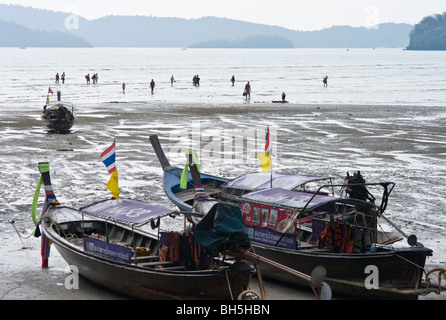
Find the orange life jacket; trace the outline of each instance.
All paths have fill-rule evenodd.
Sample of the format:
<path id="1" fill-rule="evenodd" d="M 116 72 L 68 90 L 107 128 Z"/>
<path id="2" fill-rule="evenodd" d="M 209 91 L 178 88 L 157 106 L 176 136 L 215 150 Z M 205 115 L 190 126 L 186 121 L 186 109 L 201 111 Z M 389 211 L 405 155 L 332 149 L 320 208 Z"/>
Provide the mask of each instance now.
<path id="1" fill-rule="evenodd" d="M 173 262 L 177 262 L 180 261 L 181 253 L 181 238 L 178 232 L 171 232 L 170 235 L 171 244 L 169 248 L 169 260 Z"/>
<path id="2" fill-rule="evenodd" d="M 330 222 L 326 222 L 325 229 L 321 233 L 317 243 L 319 248 L 325 248 L 323 247 L 332 248 L 337 252 L 344 252 L 349 253 L 353 252 L 354 241 L 352 238 L 352 226 L 348 223 L 343 223 L 344 229 L 344 233 L 341 232 L 341 225 L 340 220 L 341 219 L 337 218 L 334 224 L 334 228 L 332 228 Z"/>
<path id="3" fill-rule="evenodd" d="M 348 253 L 352 253 L 354 249 L 354 240 L 352 236 L 352 228 L 351 224 L 347 223 L 345 223 L 344 226 L 344 240 L 342 252 Z"/>

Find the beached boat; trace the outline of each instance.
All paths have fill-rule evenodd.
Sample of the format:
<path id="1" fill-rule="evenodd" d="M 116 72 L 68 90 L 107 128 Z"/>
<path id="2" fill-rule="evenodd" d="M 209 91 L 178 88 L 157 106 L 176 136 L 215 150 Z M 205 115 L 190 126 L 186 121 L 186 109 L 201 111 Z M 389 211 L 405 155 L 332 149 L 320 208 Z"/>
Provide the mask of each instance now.
<path id="1" fill-rule="evenodd" d="M 74 106 L 71 102 L 56 101 L 48 102 L 44 107 L 41 116 L 41 118 L 46 126 L 51 130 L 57 133 L 64 133 L 69 131 L 76 122 L 76 117 L 74 111 Z"/>
<path id="2" fill-rule="evenodd" d="M 129 199 L 112 199 L 94 203 L 79 210 L 59 205 L 52 189 L 49 173 L 49 163 L 40 163 L 39 168 L 45 186 L 47 209 L 45 209 L 39 225 L 42 233 L 42 255 L 44 268 L 48 263 L 48 248 L 45 244 L 50 240 L 69 265 L 77 268 L 80 275 L 95 283 L 110 289 L 141 299 L 236 299 L 240 294 L 248 289 L 249 280 L 253 269 L 252 265 L 240 259 L 225 260 L 211 257 L 198 243 L 191 232 L 182 233 L 158 230 L 156 234 L 143 230 L 142 226 L 148 224 L 159 229 L 160 219 L 179 215 L 178 211 L 145 203 L 141 201 Z M 235 245 L 242 247 L 249 244 L 249 240 L 243 243 L 239 234 Z"/>
<path id="3" fill-rule="evenodd" d="M 171 166 L 169 161 L 163 151 L 157 136 L 153 135 L 149 138 L 160 162 L 163 172 L 163 188 L 166 195 L 174 204 L 182 210 L 189 211 L 192 209 L 196 195 L 191 173 L 188 171 L 187 184 L 187 188 L 184 189 L 180 188 L 183 169 Z M 230 180 L 223 178 L 205 174 L 201 174 L 200 177 L 202 186 L 205 192 L 212 197 L 216 196 L 222 190 L 221 186 Z"/>
<path id="4" fill-rule="evenodd" d="M 181 190 L 178 184 L 164 187 L 174 195 L 167 195 L 178 207 L 188 206 L 193 211 L 204 215 L 210 203 L 221 201 L 239 205 L 243 214 L 246 229 L 256 253 L 271 260 L 304 273 L 310 272 L 317 266 L 323 266 L 326 270 L 326 280 L 335 294 L 347 295 L 359 298 L 388 299 L 417 299 L 419 295 L 424 294 L 439 288 L 427 288 L 423 277 L 426 258 L 433 254 L 432 250 L 418 243 L 415 236 L 407 236 L 384 216 L 390 194 L 395 186 L 390 182 L 379 183 L 351 182 L 337 185 L 333 184 L 331 178 L 300 175 L 252 173 L 221 183 L 221 177 L 213 183 L 207 180 L 203 191 L 200 184 L 200 175 L 193 164 L 190 168 L 191 177 L 186 190 Z M 301 281 L 265 264 L 260 264 L 262 276 L 301 285 Z M 175 173 L 174 169 L 169 165 L 156 136 L 151 136 L 150 140 L 164 169 L 164 181 L 170 181 L 165 177 Z M 378 220 L 385 219 L 403 235 L 397 236 L 380 230 Z M 368 187 L 382 187 L 382 197 L 380 205 L 376 205 L 374 196 L 368 191 Z M 346 196 L 334 196 L 334 189 L 350 190 Z M 392 246 L 396 242 L 407 237 L 408 245 L 400 247 Z M 206 185 L 212 185 L 212 194 L 206 195 Z M 311 192 L 308 187 L 316 183 L 322 184 Z"/>

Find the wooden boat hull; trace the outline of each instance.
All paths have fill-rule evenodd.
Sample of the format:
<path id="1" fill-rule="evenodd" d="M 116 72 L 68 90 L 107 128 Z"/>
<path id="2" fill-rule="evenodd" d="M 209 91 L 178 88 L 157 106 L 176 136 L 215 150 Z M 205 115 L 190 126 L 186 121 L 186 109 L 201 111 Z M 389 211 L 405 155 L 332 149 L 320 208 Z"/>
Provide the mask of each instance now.
<path id="1" fill-rule="evenodd" d="M 164 171 L 163 178 L 163 187 L 166 195 L 172 202 L 182 210 L 190 211 L 193 205 L 195 193 L 194 186 L 190 184 L 188 185 L 187 189 L 180 189 L 180 185 L 182 170 L 178 168 L 172 167 Z M 220 186 L 228 181 L 227 179 L 209 175 L 201 174 L 201 179 L 204 190 L 209 196 L 213 197 L 217 193 L 221 191 Z M 192 180 L 190 172 L 188 174 L 188 179 Z"/>
<path id="2" fill-rule="evenodd" d="M 227 300 L 232 298 L 236 299 L 241 292 L 247 289 L 252 269 L 247 263 L 235 263 L 225 270 L 220 271 L 213 269 L 192 271 L 186 270 L 174 270 L 151 268 L 132 263 L 128 263 L 106 259 L 86 251 L 80 246 L 74 244 L 60 236 L 51 223 L 42 223 L 42 231 L 53 243 L 57 250 L 67 263 L 77 267 L 80 275 L 99 285 L 136 298 L 153 300 L 160 299 L 200 300 L 207 299 Z M 80 224 L 78 220 L 72 223 Z"/>
<path id="3" fill-rule="evenodd" d="M 75 123 L 75 121 L 74 120 L 70 121 L 63 119 L 48 119 L 42 118 L 44 123 L 47 128 L 56 132 L 60 133 L 67 132 L 72 128 Z"/>
<path id="4" fill-rule="evenodd" d="M 289 250 L 260 244 L 252 243 L 257 254 L 304 273 L 310 274 L 315 267 L 322 266 L 326 269 L 326 277 L 325 281 L 329 284 L 333 292 L 340 295 L 346 295 L 353 298 L 394 299 L 417 299 L 419 295 L 423 293 L 421 286 L 422 268 L 425 264 L 426 257 L 432 254 L 432 250 L 425 248 L 414 248 L 396 249 L 392 251 L 369 253 L 337 254 L 326 252 L 305 252 L 305 249 L 299 250 Z M 262 276 L 305 287 L 305 283 L 299 282 L 299 279 L 280 272 L 270 266 L 260 264 Z M 373 280 L 371 276 L 376 276 Z"/>
<path id="5" fill-rule="evenodd" d="M 74 113 L 74 107 L 72 103 L 59 101 L 55 101 L 46 104 L 42 113 L 41 118 L 48 129 L 52 130 L 57 133 L 64 133 L 69 131 L 76 122 L 76 117 Z"/>

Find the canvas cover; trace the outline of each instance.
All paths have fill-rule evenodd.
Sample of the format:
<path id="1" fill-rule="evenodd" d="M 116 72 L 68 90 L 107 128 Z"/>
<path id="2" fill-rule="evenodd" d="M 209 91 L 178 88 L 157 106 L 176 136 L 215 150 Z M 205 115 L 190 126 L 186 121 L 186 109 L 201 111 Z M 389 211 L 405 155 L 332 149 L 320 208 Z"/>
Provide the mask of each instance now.
<path id="1" fill-rule="evenodd" d="M 304 208 L 307 203 L 311 200 L 307 207 L 309 209 L 319 206 L 332 201 L 340 200 L 341 198 L 331 196 L 323 194 L 318 194 L 311 199 L 315 193 L 306 192 L 294 191 L 278 188 L 271 188 L 273 189 L 268 189 L 252 192 L 243 196 L 242 200 L 253 202 L 263 203 L 277 206 L 281 206 L 296 209 L 300 209 Z"/>
<path id="2" fill-rule="evenodd" d="M 219 252 L 232 246 L 238 246 L 244 249 L 248 249 L 250 246 L 250 242 L 244 226 L 240 208 L 239 207 L 223 203 L 216 203 L 195 227 L 193 232 L 198 243 L 205 247 L 212 255 L 216 256 Z"/>
<path id="3" fill-rule="evenodd" d="M 265 173 L 249 173 L 234 179 L 226 183 L 225 186 L 231 188 L 254 191 L 255 190 L 268 189 L 272 187 L 275 188 L 280 188 L 284 189 L 291 190 L 299 186 L 310 182 L 328 179 L 327 177 L 322 177 L 302 175 L 288 174 L 272 173 L 272 177 L 270 173 Z"/>
<path id="4" fill-rule="evenodd" d="M 141 225 L 164 216 L 175 213 L 175 210 L 159 206 L 152 205 L 138 200 L 119 198 L 121 199 L 111 199 L 98 202 L 82 208 L 80 210 L 87 214 L 107 219 L 115 220 L 123 223 L 135 225 Z"/>

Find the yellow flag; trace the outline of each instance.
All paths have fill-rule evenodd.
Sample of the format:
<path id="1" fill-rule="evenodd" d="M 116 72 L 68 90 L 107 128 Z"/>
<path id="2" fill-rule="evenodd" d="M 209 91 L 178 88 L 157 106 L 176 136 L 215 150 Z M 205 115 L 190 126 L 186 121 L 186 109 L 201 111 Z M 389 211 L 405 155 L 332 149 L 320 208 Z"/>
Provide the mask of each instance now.
<path id="1" fill-rule="evenodd" d="M 266 173 L 271 170 L 272 167 L 271 162 L 271 155 L 269 152 L 265 152 L 264 154 L 257 155 L 256 158 L 258 158 L 260 162 L 263 172 Z"/>
<path id="2" fill-rule="evenodd" d="M 47 97 L 46 104 L 50 103 L 49 96 L 49 94 L 47 94 Z"/>
<path id="3" fill-rule="evenodd" d="M 113 171 L 112 175 L 109 181 L 106 186 L 111 192 L 114 198 L 119 199 L 119 194 L 118 177 L 118 173 L 116 169 L 115 171 Z"/>

